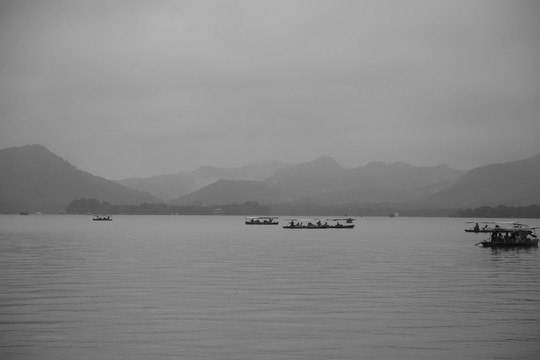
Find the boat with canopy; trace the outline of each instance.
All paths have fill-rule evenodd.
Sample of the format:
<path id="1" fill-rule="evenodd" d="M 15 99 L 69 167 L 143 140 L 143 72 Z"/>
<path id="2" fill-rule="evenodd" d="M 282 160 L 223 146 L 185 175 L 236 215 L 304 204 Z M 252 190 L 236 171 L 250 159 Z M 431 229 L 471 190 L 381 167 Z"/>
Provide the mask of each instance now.
<path id="1" fill-rule="evenodd" d="M 491 233 L 494 229 L 501 228 L 507 228 L 518 229 L 524 226 L 528 226 L 517 222 L 506 222 L 484 221 L 467 221 L 466 224 L 474 224 L 474 226 L 465 229 L 465 232 L 478 233 Z"/>
<path id="2" fill-rule="evenodd" d="M 536 234 L 536 230 L 539 227 L 532 227 L 528 225 L 517 222 L 492 222 L 493 225 L 481 232 L 490 233 L 489 238 L 476 244 L 491 248 L 506 248 L 529 247 L 537 247 L 539 240 Z"/>

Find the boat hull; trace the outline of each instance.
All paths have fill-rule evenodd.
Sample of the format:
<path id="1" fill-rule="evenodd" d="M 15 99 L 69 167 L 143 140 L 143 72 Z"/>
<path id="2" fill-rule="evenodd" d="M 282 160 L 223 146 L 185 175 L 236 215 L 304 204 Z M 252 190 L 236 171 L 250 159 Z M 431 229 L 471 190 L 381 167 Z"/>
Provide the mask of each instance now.
<path id="1" fill-rule="evenodd" d="M 508 243 L 498 242 L 484 241 L 480 243 L 483 247 L 490 248 L 515 248 L 538 247 L 538 239 L 537 239 L 525 242 L 512 242 Z"/>
<path id="2" fill-rule="evenodd" d="M 245 224 L 248 225 L 279 225 L 279 223 L 278 222 L 268 223 L 257 223 L 247 222 L 246 220 Z"/>
<path id="3" fill-rule="evenodd" d="M 111 221 L 113 220 L 112 217 L 95 217 L 91 220 L 96 221 Z"/>
<path id="4" fill-rule="evenodd" d="M 315 226 L 294 226 L 286 225 L 288 226 L 283 226 L 284 229 L 350 229 L 354 228 L 355 224 L 346 224 L 348 225 L 334 226 L 327 225 Z"/>

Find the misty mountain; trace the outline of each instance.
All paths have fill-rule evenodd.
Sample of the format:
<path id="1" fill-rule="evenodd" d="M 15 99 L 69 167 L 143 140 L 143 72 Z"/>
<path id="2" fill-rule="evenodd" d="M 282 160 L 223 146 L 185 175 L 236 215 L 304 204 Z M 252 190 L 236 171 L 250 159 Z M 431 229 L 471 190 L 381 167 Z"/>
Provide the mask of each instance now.
<path id="1" fill-rule="evenodd" d="M 455 181 L 465 173 L 459 170 L 453 169 L 445 165 L 427 166 L 415 166 L 401 162 L 390 163 L 378 162 L 372 162 L 365 166 L 352 169 L 349 175 L 348 188 L 358 188 L 360 183 L 360 188 L 367 189 L 384 189 L 401 190 L 424 189 L 433 188 L 432 191 L 441 186 L 446 187 L 451 183 Z"/>
<path id="2" fill-rule="evenodd" d="M 272 160 L 268 160 L 250 164 L 236 168 L 223 168 L 211 166 L 203 166 L 191 172 L 181 172 L 173 174 L 160 175 L 146 178 L 132 178 L 117 181 L 118 183 L 138 190 L 145 191 L 153 195 L 166 201 L 172 200 L 195 191 L 213 183 L 219 180 L 248 180 L 259 181 L 267 178 L 273 175 L 280 169 L 290 165 L 283 162 Z"/>
<path id="3" fill-rule="evenodd" d="M 385 201 L 401 202 L 413 199 L 423 195 L 434 193 L 453 184 L 464 172 L 452 169 L 445 165 L 425 167 L 419 167 L 404 163 L 394 163 L 372 162 L 365 166 L 349 169 L 344 169 L 334 160 L 328 157 L 322 157 L 313 161 L 288 167 L 281 170 L 275 175 L 263 181 L 272 187 L 286 191 L 299 197 L 306 197 L 317 198 L 328 204 L 345 203 L 380 202 Z"/>
<path id="4" fill-rule="evenodd" d="M 136 184 L 141 188 L 151 188 L 165 198 L 174 194 L 190 192 L 181 196 L 176 196 L 171 205 L 218 205 L 256 201 L 262 204 L 278 203 L 331 205 L 389 203 L 418 204 L 434 207 L 475 207 L 485 205 L 492 206 L 503 204 L 510 206 L 524 206 L 540 203 L 540 154 L 523 160 L 480 167 L 465 173 L 442 165 L 426 167 L 419 167 L 403 163 L 391 163 L 373 162 L 361 167 L 346 169 L 330 157 L 322 157 L 311 161 L 293 165 L 271 161 L 257 163 L 234 169 L 226 169 L 208 166 L 201 167 L 192 172 L 163 175 L 145 179 L 126 179 L 121 182 Z M 70 201 L 81 198 L 93 198 L 115 204 L 160 203 L 159 199 L 146 192 L 136 190 L 80 170 L 40 145 L 29 145 L 0 150 L 0 212 L 32 211 L 53 212 L 64 210 Z"/>
<path id="5" fill-rule="evenodd" d="M 443 165 L 428 167 L 417 167 L 402 163 L 387 164 L 376 162 L 354 169 L 346 169 L 330 157 L 325 156 L 311 161 L 282 168 L 262 182 L 267 186 L 263 188 L 259 182 L 225 182 L 219 181 L 171 202 L 176 205 L 198 204 L 209 205 L 224 204 L 228 202 L 239 203 L 246 201 L 257 201 L 264 204 L 287 201 L 291 204 L 304 204 L 309 203 L 323 205 L 353 204 L 383 202 L 401 202 L 410 201 L 427 194 L 432 194 L 453 184 L 463 173 Z"/>
<path id="6" fill-rule="evenodd" d="M 266 161 L 230 169 L 207 166 L 203 166 L 192 172 L 182 172 L 139 179 L 126 179 L 118 182 L 131 188 L 149 192 L 155 196 L 165 200 L 176 199 L 194 192 L 219 180 L 247 180 L 262 181 L 270 187 L 292 195 L 297 199 L 309 198 L 313 201 L 331 204 L 350 202 L 406 201 L 424 195 L 433 193 L 452 184 L 463 172 L 442 165 L 429 167 L 418 167 L 403 163 L 386 164 L 381 162 L 373 162 L 365 166 L 352 169 L 345 169 L 335 160 L 327 156 L 323 156 L 314 160 L 298 164 L 292 165 L 277 161 Z"/>
<path id="7" fill-rule="evenodd" d="M 78 169 L 65 160 L 56 155 L 41 145 L 28 145 L 0 150 L 0 211 L 6 212 L 32 211 L 51 212 L 63 211 L 71 200 L 82 198 L 93 198 L 116 204 L 139 204 L 145 202 L 159 202 L 156 198 L 147 193 L 131 189 L 108 180 Z"/>
<path id="8" fill-rule="evenodd" d="M 218 181 L 187 195 L 178 198 L 170 202 L 171 205 L 199 205 L 203 206 L 220 205 L 235 203 L 241 204 L 247 201 L 255 201 L 263 204 L 266 203 L 281 202 L 293 199 L 290 195 L 283 191 L 275 189 L 259 181 L 235 180 L 218 180 Z"/>
<path id="9" fill-rule="evenodd" d="M 342 189 L 346 182 L 346 176 L 349 172 L 333 159 L 327 156 L 323 156 L 315 160 L 291 166 L 278 170 L 276 174 L 263 181 L 268 185 L 299 197 L 308 196 L 312 194 L 329 192 Z"/>
<path id="10" fill-rule="evenodd" d="M 493 164 L 476 168 L 468 172 L 452 186 L 433 195 L 422 198 L 423 202 L 453 207 L 495 206 L 501 204 L 512 206 L 525 206 L 533 204 L 540 204 L 540 153 L 535 156 L 527 159 L 499 164 Z"/>

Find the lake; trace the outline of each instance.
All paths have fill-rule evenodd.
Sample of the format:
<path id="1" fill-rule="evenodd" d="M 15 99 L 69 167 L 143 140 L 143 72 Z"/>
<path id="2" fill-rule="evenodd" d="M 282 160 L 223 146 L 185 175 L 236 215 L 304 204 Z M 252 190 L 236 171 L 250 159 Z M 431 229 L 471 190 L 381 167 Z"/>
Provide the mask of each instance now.
<path id="1" fill-rule="evenodd" d="M 486 235 L 464 233 L 466 219 L 358 217 L 355 229 L 290 230 L 275 226 L 246 226 L 239 216 L 115 216 L 113 222 L 93 222 L 90 216 L 54 215 L 37 216 L 1 215 L 0 220 L 0 359 L 148 359 L 315 360 L 341 359 L 540 359 L 540 252 L 538 248 L 506 250 L 487 249 L 473 246 Z M 531 225 L 540 225 L 540 219 L 521 220 Z"/>

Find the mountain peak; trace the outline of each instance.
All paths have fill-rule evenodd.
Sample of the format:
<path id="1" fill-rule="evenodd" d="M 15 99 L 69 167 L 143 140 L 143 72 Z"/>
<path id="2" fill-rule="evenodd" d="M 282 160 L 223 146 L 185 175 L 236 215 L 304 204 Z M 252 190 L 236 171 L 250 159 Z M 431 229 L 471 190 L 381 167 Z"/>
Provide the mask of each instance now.
<path id="1" fill-rule="evenodd" d="M 540 192 L 537 187 L 540 180 L 540 156 L 537 155 L 526 159 L 487 165 L 475 168 L 467 172 L 451 187 L 429 197 L 427 201 L 449 204 L 462 207 L 485 206 L 494 206 L 501 204 L 516 206 L 525 206 L 531 204 L 538 204 L 540 200 Z"/>
<path id="2" fill-rule="evenodd" d="M 100 177 L 94 176 L 84 171 L 79 169 L 41 145 L 26 145 L 19 147 L 14 147 L 0 150 L 0 210 L 9 212 L 28 211 L 56 212 L 64 210 L 70 201 L 81 198 L 94 198 L 120 204 L 135 204 L 146 202 L 156 201 L 157 199 L 148 194 L 133 190 Z"/>
<path id="3" fill-rule="evenodd" d="M 345 169 L 336 161 L 332 158 L 328 156 L 322 156 L 314 160 L 303 163 L 296 165 L 300 168 L 305 169 L 311 168 L 317 171 L 341 171 Z"/>
<path id="4" fill-rule="evenodd" d="M 254 201 L 262 203 L 281 202 L 289 199 L 291 197 L 283 191 L 271 187 L 259 181 L 245 180 L 229 180 L 223 179 L 215 182 L 187 195 L 181 197 L 171 201 L 170 204 L 175 205 L 189 205 L 198 204 L 207 206 L 212 205 L 216 206 L 233 203 L 242 203 L 248 201 Z"/>
<path id="5" fill-rule="evenodd" d="M 14 147 L 6 148 L 0 151 L 7 153 L 11 153 L 15 152 L 19 154 L 29 154 L 33 153 L 36 154 L 40 153 L 43 154 L 47 154 L 56 156 L 48 149 L 44 146 L 40 144 L 32 144 L 30 145 L 16 146 Z"/>

